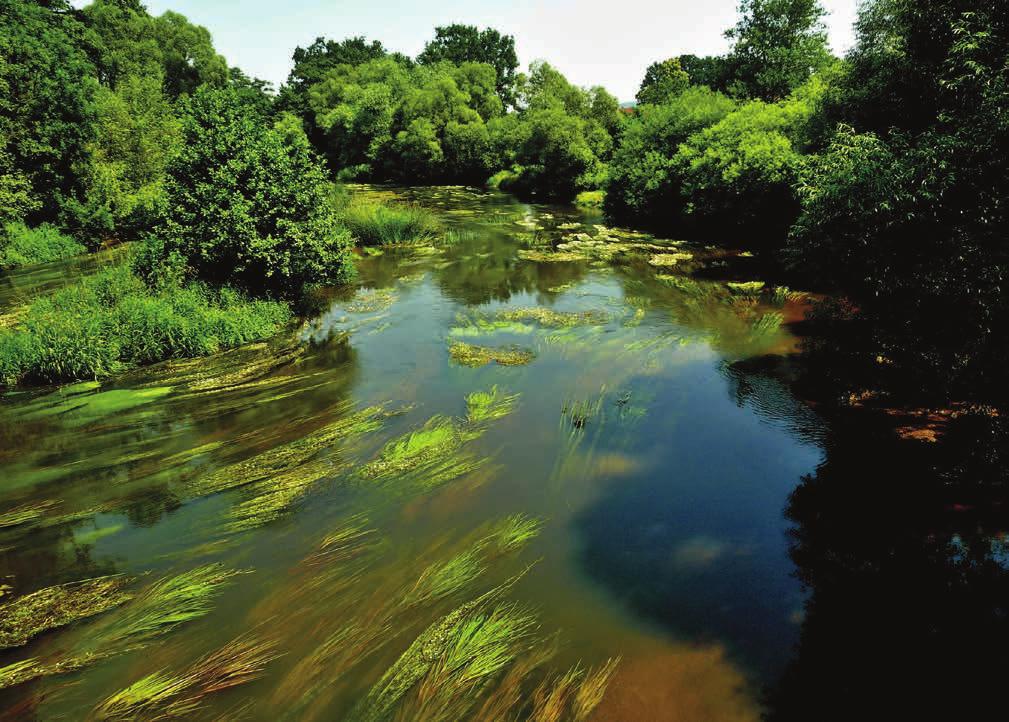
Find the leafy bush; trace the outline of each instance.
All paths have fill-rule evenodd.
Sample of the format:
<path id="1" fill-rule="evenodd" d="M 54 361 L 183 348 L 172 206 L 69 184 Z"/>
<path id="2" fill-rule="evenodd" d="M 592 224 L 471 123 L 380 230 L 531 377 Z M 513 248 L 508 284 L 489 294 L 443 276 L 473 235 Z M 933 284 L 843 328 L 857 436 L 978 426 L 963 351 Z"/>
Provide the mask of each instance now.
<path id="1" fill-rule="evenodd" d="M 415 205 L 403 204 L 388 204 L 363 200 L 352 200 L 343 210 L 340 215 L 341 221 L 359 244 L 367 246 L 395 244 L 417 243 L 432 239 L 440 230 L 437 219 L 429 212 Z"/>
<path id="2" fill-rule="evenodd" d="M 269 301 L 250 301 L 232 288 L 212 289 L 200 283 L 153 292 L 125 265 L 113 267 L 33 302 L 15 326 L 0 330 L 0 383 L 11 385 L 26 382 L 52 383 L 85 379 L 101 379 L 127 367 L 169 359 L 205 355 L 276 334 L 290 319 L 290 310 L 286 304 Z"/>
<path id="3" fill-rule="evenodd" d="M 608 214 L 620 220 L 631 220 L 640 225 L 667 227 L 676 225 L 681 219 L 680 185 L 673 159 L 680 144 L 693 134 L 720 121 L 737 106 L 734 101 L 705 87 L 692 87 L 662 106 L 643 105 L 626 127 L 610 164 L 608 189 L 605 207 Z"/>
<path id="4" fill-rule="evenodd" d="M 258 294 L 299 295 L 308 284 L 343 282 L 350 276 L 349 235 L 339 224 L 329 200 L 329 185 L 322 169 L 304 138 L 263 127 L 246 113 L 242 101 L 233 91 L 201 87 L 185 104 L 182 150 L 168 167 L 167 215 L 157 231 L 166 258 L 177 253 L 196 277 L 218 284 L 232 283 Z"/>
<path id="5" fill-rule="evenodd" d="M 10 269 L 69 258 L 86 252 L 84 246 L 52 225 L 43 224 L 35 228 L 30 228 L 22 223 L 14 222 L 5 225 L 0 236 L 0 269 Z"/>

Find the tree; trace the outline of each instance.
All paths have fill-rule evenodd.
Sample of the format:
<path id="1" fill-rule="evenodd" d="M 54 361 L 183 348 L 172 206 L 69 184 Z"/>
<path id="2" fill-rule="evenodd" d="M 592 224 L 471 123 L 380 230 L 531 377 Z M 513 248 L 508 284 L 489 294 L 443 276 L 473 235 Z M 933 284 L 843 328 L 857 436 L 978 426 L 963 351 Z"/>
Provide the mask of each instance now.
<path id="1" fill-rule="evenodd" d="M 606 212 L 613 217 L 664 229 L 672 229 L 681 224 L 684 207 L 679 180 L 673 159 L 680 144 L 693 134 L 720 121 L 737 106 L 733 100 L 702 85 L 689 88 L 664 105 L 643 107 L 627 124 L 611 161 L 605 206 Z"/>
<path id="2" fill-rule="evenodd" d="M 293 296 L 309 284 L 344 281 L 352 272 L 349 235 L 338 223 L 333 209 L 327 199 L 327 178 L 305 139 L 275 131 L 250 117 L 242 101 L 233 90 L 202 87 L 184 104 L 182 150 L 169 166 L 167 190 L 168 210 L 157 232 L 163 258 L 180 257 L 195 276 L 217 283 L 234 283 L 257 293 Z"/>
<path id="3" fill-rule="evenodd" d="M 664 103 L 683 92 L 690 85 L 690 77 L 682 68 L 679 59 L 672 58 L 659 62 L 652 63 L 647 69 L 644 78 L 636 95 L 636 99 L 639 104 L 649 104 L 656 105 Z"/>
<path id="4" fill-rule="evenodd" d="M 504 35 L 492 28 L 479 29 L 474 26 L 454 24 L 445 26 L 436 27 L 434 39 L 426 44 L 424 49 L 417 59 L 420 64 L 429 64 L 447 61 L 457 64 L 470 62 L 484 63 L 493 67 L 496 73 L 496 88 L 503 104 L 508 107 L 514 103 L 514 88 L 518 63 L 514 38 L 509 35 Z"/>
<path id="5" fill-rule="evenodd" d="M 168 164 L 180 149 L 180 127 L 171 105 L 163 93 L 160 75 L 122 78 L 115 90 L 100 86 L 95 96 L 96 134 L 89 146 L 90 161 L 87 177 L 86 211 L 82 215 L 98 226 L 87 229 L 93 234 L 112 234 L 129 239 L 150 228 L 163 209 L 165 173 Z"/>
<path id="6" fill-rule="evenodd" d="M 0 180 L 0 185 L 28 215 L 31 223 L 55 219 L 68 200 L 77 197 L 81 191 L 87 144 L 93 136 L 92 97 L 97 85 L 94 68 L 81 48 L 85 29 L 76 19 L 68 4 L 60 0 L 43 4 L 27 0 L 7 0 L 0 5 L 0 140 L 4 141 L 0 154 L 6 161 Z"/>
<path id="7" fill-rule="evenodd" d="M 772 101 L 780 100 L 807 81 L 811 75 L 830 61 L 826 31 L 822 21 L 825 12 L 819 0 L 741 0 L 739 8 L 740 18 L 735 26 L 726 32 L 726 37 L 734 43 L 727 59 L 735 92 L 748 97 Z"/>
<path id="8" fill-rule="evenodd" d="M 114 88 L 122 78 L 149 75 L 161 75 L 165 91 L 172 98 L 191 93 L 200 85 L 207 83 L 221 88 L 230 80 L 227 62 L 214 49 L 210 33 L 206 28 L 190 23 L 184 15 L 169 11 L 158 17 L 150 16 L 138 0 L 95 0 L 81 11 L 81 16 L 92 32 L 99 78 L 105 84 Z"/>
<path id="9" fill-rule="evenodd" d="M 706 86 L 712 90 L 727 93 L 729 81 L 727 61 L 725 57 L 719 56 L 705 56 L 701 57 L 690 54 L 684 54 L 677 58 L 683 71 L 687 73 L 692 85 Z"/>

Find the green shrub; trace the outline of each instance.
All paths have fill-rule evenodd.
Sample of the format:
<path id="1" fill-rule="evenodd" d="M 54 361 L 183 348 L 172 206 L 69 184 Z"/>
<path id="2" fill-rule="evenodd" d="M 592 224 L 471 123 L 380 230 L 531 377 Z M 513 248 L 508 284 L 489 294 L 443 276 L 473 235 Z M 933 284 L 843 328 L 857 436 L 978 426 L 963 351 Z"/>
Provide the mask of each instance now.
<path id="1" fill-rule="evenodd" d="M 594 191 L 584 191 L 578 194 L 575 199 L 575 205 L 585 208 L 594 209 L 602 208 L 604 204 L 606 195 L 605 191 L 599 190 Z"/>
<path id="2" fill-rule="evenodd" d="M 341 220 L 359 244 L 366 246 L 418 243 L 430 240 L 439 233 L 439 225 L 435 217 L 429 212 L 417 206 L 405 204 L 387 204 L 363 200 L 350 201 L 341 214 Z"/>
<path id="3" fill-rule="evenodd" d="M 157 231 L 165 258 L 177 253 L 193 276 L 217 284 L 232 283 L 258 294 L 268 294 L 291 298 L 300 295 L 307 285 L 344 282 L 352 273 L 349 234 L 340 226 L 329 198 L 330 187 L 322 168 L 303 136 L 282 133 L 257 122 L 234 91 L 201 88 L 186 102 L 183 120 L 183 148 L 168 167 L 166 217 Z"/>
<path id="4" fill-rule="evenodd" d="M 22 223 L 15 222 L 6 224 L 0 237 L 0 268 L 11 269 L 29 265 L 50 262 L 72 257 L 84 253 L 86 249 L 74 239 L 62 233 L 52 225 L 46 224 L 31 228 Z"/>
<path id="5" fill-rule="evenodd" d="M 214 290 L 200 283 L 150 290 L 128 265 L 113 267 L 34 302 L 16 325 L 0 331 L 0 383 L 11 385 L 24 382 L 53 383 L 85 379 L 101 379 L 130 366 L 148 364 L 167 359 L 206 355 L 276 334 L 289 320 L 291 313 L 287 304 L 271 301 L 249 301 L 241 293 L 229 288 Z"/>

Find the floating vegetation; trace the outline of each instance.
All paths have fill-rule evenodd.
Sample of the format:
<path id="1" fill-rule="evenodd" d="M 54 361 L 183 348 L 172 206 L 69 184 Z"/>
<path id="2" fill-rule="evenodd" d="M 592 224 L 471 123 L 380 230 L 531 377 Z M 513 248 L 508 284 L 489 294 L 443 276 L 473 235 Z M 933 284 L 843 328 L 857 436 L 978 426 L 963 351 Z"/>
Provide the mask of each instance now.
<path id="1" fill-rule="evenodd" d="M 508 395 L 504 393 L 495 385 L 487 392 L 474 392 L 466 396 L 467 412 L 467 418 L 470 423 L 480 423 L 501 418 L 512 413 L 519 398 L 519 394 Z"/>
<path id="2" fill-rule="evenodd" d="M 119 575 L 95 578 L 42 589 L 0 605 L 0 649 L 22 646 L 37 635 L 110 610 L 130 600 L 132 596 L 122 590 L 131 580 Z"/>
<path id="3" fill-rule="evenodd" d="M 461 342 L 455 342 L 449 345 L 449 354 L 452 360 L 463 366 L 478 367 L 493 363 L 506 366 L 516 366 L 529 364 L 535 357 L 535 353 L 531 350 L 512 345 L 505 347 L 488 347 L 472 345 Z"/>
<path id="4" fill-rule="evenodd" d="M 497 314 L 498 318 L 507 321 L 519 322 L 524 321 L 534 321 L 543 327 L 552 328 L 564 328 L 591 325 L 602 325 L 609 321 L 609 315 L 599 310 L 590 310 L 578 312 L 563 312 L 541 307 L 502 310 Z"/>
<path id="5" fill-rule="evenodd" d="M 657 267 L 670 267 L 678 265 L 680 262 L 693 260 L 694 254 L 687 252 L 677 252 L 673 253 L 662 253 L 652 255 L 648 261 L 650 265 Z"/>
<path id="6" fill-rule="evenodd" d="M 220 649 L 201 658 L 182 674 L 177 676 L 162 672 L 146 676 L 112 696 L 94 709 L 93 718 L 103 720 L 170 719 L 191 715 L 199 711 L 205 698 L 209 695 L 247 683 L 261 677 L 266 666 L 278 656 L 274 644 L 251 636 L 244 636 L 234 640 Z"/>
<path id="7" fill-rule="evenodd" d="M 396 300 L 397 294 L 390 289 L 377 289 L 363 290 L 357 292 L 352 300 L 344 305 L 343 309 L 348 313 L 358 314 L 373 313 L 388 309 Z"/>
<path id="8" fill-rule="evenodd" d="M 497 554 L 508 554 L 522 549 L 525 545 L 539 534 L 542 527 L 542 520 L 530 518 L 522 514 L 517 514 L 508 517 L 497 525 L 487 539 Z"/>
<path id="9" fill-rule="evenodd" d="M 540 251 L 536 250 L 520 249 L 517 253 L 518 257 L 523 260 L 548 263 L 589 261 L 590 257 L 582 253 L 561 251 Z"/>
<path id="10" fill-rule="evenodd" d="M 535 330 L 532 326 L 512 321 L 496 319 L 489 319 L 481 314 L 477 314 L 472 318 L 459 314 L 456 320 L 458 325 L 450 329 L 449 335 L 456 337 L 477 337 L 502 333 L 508 333 L 518 335 L 532 334 Z"/>
<path id="11" fill-rule="evenodd" d="M 182 624 L 204 616 L 211 611 L 213 602 L 229 581 L 241 572 L 228 569 L 218 562 L 191 570 L 155 583 L 142 592 L 104 629 L 98 631 L 94 638 L 101 646 L 131 645 L 142 644 L 170 631 Z"/>
<path id="12" fill-rule="evenodd" d="M 751 282 L 728 282 L 726 285 L 733 294 L 743 296 L 759 296 L 765 288 L 765 283 L 761 281 L 753 281 Z"/>
<path id="13" fill-rule="evenodd" d="M 478 468 L 487 460 L 475 458 L 461 449 L 465 443 L 482 435 L 483 430 L 476 427 L 466 427 L 445 416 L 433 416 L 422 427 L 386 444 L 376 459 L 364 465 L 359 472 L 363 478 L 371 480 L 387 480 L 396 476 L 408 474 L 422 482 L 423 486 L 434 487 Z"/>

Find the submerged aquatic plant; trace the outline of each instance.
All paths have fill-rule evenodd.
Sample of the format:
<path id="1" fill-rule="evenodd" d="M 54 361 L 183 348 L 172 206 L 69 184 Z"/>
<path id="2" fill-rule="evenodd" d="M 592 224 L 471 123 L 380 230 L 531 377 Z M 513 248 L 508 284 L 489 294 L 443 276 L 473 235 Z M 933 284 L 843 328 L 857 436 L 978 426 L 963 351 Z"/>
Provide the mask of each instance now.
<path id="1" fill-rule="evenodd" d="M 358 474 L 365 479 L 383 481 L 399 476 L 407 476 L 428 488 L 434 487 L 481 467 L 487 460 L 476 458 L 461 448 L 469 441 L 479 437 L 485 430 L 474 426 L 465 426 L 447 417 L 436 415 L 428 420 L 422 427 L 387 443 L 375 459 L 361 467 Z"/>
<path id="2" fill-rule="evenodd" d="M 467 586 L 484 572 L 486 568 L 483 562 L 480 546 L 478 545 L 443 562 L 432 564 L 423 571 L 413 588 L 406 594 L 405 601 L 408 605 L 417 605 L 444 598 L 459 591 Z"/>
<path id="3" fill-rule="evenodd" d="M 387 719 L 393 710 L 414 687 L 420 683 L 420 707 L 438 705 L 440 714 L 415 714 L 413 718 L 424 716 L 436 719 L 462 719 L 476 697 L 468 693 L 474 685 L 486 680 L 512 662 L 530 643 L 530 637 L 535 627 L 535 617 L 511 605 L 490 606 L 508 585 L 497 588 L 465 604 L 434 623 L 422 632 L 374 686 L 358 706 L 356 716 L 365 722 Z M 456 716 L 446 715 L 450 709 Z"/>
<path id="4" fill-rule="evenodd" d="M 673 253 L 662 253 L 652 255 L 648 261 L 651 266 L 658 267 L 670 267 L 678 265 L 680 262 L 693 260 L 694 256 L 691 252 L 677 252 Z"/>
<path id="5" fill-rule="evenodd" d="M 510 394 L 502 393 L 496 385 L 486 392 L 478 391 L 466 396 L 467 412 L 467 418 L 470 423 L 480 423 L 501 418 L 512 413 L 521 394 Z"/>
<path id="6" fill-rule="evenodd" d="M 578 312 L 564 312 L 541 307 L 508 309 L 499 312 L 496 317 L 508 321 L 534 321 L 543 327 L 552 328 L 563 328 L 588 325 L 601 325 L 609 322 L 609 315 L 601 311 L 595 310 L 590 310 Z"/>
<path id="7" fill-rule="evenodd" d="M 246 683 L 261 677 L 266 666 L 278 656 L 274 643 L 243 635 L 218 650 L 201 658 L 182 674 L 175 676 L 162 671 L 146 676 L 107 699 L 93 710 L 92 719 L 103 720 L 166 719 L 182 717 L 196 713 L 208 695 Z"/>
<path id="8" fill-rule="evenodd" d="M 521 249 L 517 253 L 519 259 L 530 261 L 551 263 L 560 262 L 581 262 L 590 260 L 589 256 L 583 253 L 559 251 L 545 251 Z"/>
<path id="9" fill-rule="evenodd" d="M 516 346 L 502 347 L 496 348 L 472 345 L 461 342 L 455 342 L 449 345 L 449 354 L 452 360 L 463 366 L 476 367 L 483 366 L 493 362 L 505 366 L 515 366 L 529 364 L 535 357 L 534 351 Z"/>
<path id="10" fill-rule="evenodd" d="M 306 558 L 306 563 L 314 565 L 323 563 L 328 564 L 345 561 L 357 556 L 374 544 L 377 532 L 375 528 L 370 528 L 368 518 L 361 513 L 348 518 L 340 528 L 324 537 L 316 551 Z"/>
<path id="11" fill-rule="evenodd" d="M 501 554 L 514 552 L 520 549 L 539 534 L 542 527 L 542 520 L 528 517 L 522 514 L 517 514 L 508 517 L 498 524 L 487 538 L 494 551 Z"/>
<path id="12" fill-rule="evenodd" d="M 108 658 L 141 648 L 180 625 L 204 616 L 211 611 L 213 601 L 230 579 L 241 572 L 230 570 L 219 564 L 210 564 L 157 582 L 141 592 L 119 613 L 109 618 L 90 635 L 66 652 L 50 659 L 31 658 L 0 668 L 0 689 L 45 677 L 77 671 Z"/>
<path id="13" fill-rule="evenodd" d="M 42 589 L 31 594 L 16 598 L 0 606 L 0 649 L 21 646 L 37 635 L 110 610 L 130 600 L 132 596 L 122 589 L 132 580 L 126 577 L 117 575 L 90 579 Z"/>
<path id="14" fill-rule="evenodd" d="M 42 518 L 48 510 L 59 504 L 54 500 L 41 500 L 43 501 L 29 503 L 20 505 L 0 514 L 0 529 L 11 528 L 34 522 Z"/>
<path id="15" fill-rule="evenodd" d="M 776 333 L 780 328 L 784 320 L 783 314 L 776 312 L 770 312 L 759 316 L 751 325 L 750 330 L 751 336 L 758 338 Z"/>

